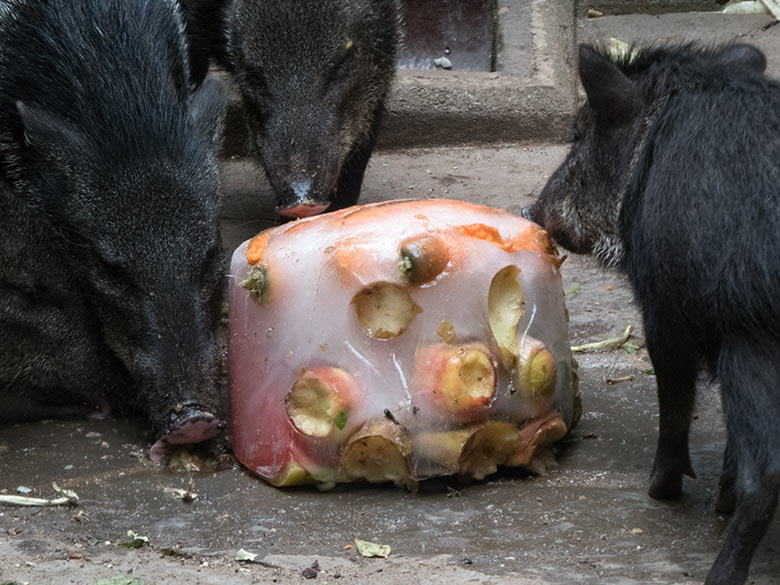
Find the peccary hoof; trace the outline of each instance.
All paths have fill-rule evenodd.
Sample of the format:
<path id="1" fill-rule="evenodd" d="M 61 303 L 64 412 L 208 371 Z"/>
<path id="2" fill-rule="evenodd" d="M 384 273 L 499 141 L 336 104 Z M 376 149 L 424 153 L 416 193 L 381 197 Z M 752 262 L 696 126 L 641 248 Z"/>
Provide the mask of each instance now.
<path id="1" fill-rule="evenodd" d="M 715 505 L 715 509 L 718 514 L 730 515 L 734 513 L 736 506 L 736 494 L 732 486 L 721 486 L 718 498 Z"/>
<path id="2" fill-rule="evenodd" d="M 212 438 L 221 432 L 226 427 L 226 423 L 210 412 L 199 408 L 195 406 L 184 409 L 178 413 L 174 413 L 169 430 L 154 443 L 150 449 L 149 456 L 152 461 L 159 462 L 173 450 L 174 446 L 199 443 Z"/>
<path id="3" fill-rule="evenodd" d="M 652 474 L 650 487 L 648 493 L 653 499 L 672 499 L 681 495 L 682 491 L 682 482 L 683 474 L 678 471 L 657 471 Z"/>

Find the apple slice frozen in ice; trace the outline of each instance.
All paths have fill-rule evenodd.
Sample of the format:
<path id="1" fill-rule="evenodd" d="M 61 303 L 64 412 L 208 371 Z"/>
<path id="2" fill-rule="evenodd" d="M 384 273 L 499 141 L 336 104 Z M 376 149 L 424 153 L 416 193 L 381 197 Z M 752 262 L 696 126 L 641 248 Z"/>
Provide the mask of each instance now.
<path id="1" fill-rule="evenodd" d="M 470 420 L 483 414 L 494 398 L 496 385 L 496 366 L 489 350 L 484 344 L 475 343 L 456 346 L 445 344 L 436 344 L 418 349 L 415 364 L 414 386 L 418 397 L 428 401 L 441 411 L 455 416 L 460 420 Z"/>
<path id="2" fill-rule="evenodd" d="M 320 367 L 303 371 L 285 398 L 286 410 L 297 430 L 306 435 L 314 437 L 327 437 L 344 429 L 350 413 L 362 396 L 353 378 L 342 369 L 331 367 Z"/>
<path id="3" fill-rule="evenodd" d="M 344 447 L 341 458 L 342 469 L 352 480 L 364 480 L 372 483 L 393 482 L 398 486 L 412 487 L 415 483 L 411 478 L 410 467 L 411 443 L 399 424 L 386 418 L 380 418 L 366 423 L 351 436 Z"/>
<path id="4" fill-rule="evenodd" d="M 518 359 L 514 376 L 515 387 L 523 397 L 533 401 L 542 401 L 551 398 L 555 390 L 557 371 L 555 357 L 543 342 L 528 335 L 521 338 L 517 352 Z"/>
<path id="5" fill-rule="evenodd" d="M 404 333 L 414 319 L 422 310 L 413 300 L 406 288 L 390 282 L 380 282 L 363 289 L 353 297 L 352 303 L 357 314 L 358 322 L 368 336 L 377 339 L 386 339 L 399 336 Z"/>
<path id="6" fill-rule="evenodd" d="M 519 280 L 520 270 L 517 266 L 511 265 L 500 270 L 492 279 L 488 295 L 488 313 L 491 330 L 500 349 L 502 362 L 509 370 L 515 366 L 517 358 L 517 345 L 516 340 L 517 326 L 524 312 L 524 305 L 523 290 Z"/>

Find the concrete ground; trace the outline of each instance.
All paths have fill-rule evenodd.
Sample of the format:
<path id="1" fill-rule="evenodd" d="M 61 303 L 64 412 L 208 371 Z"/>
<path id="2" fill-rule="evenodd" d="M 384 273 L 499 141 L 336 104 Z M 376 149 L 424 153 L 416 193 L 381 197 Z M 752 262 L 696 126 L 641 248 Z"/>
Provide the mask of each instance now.
<path id="1" fill-rule="evenodd" d="M 702 378 L 692 437 L 692 459 L 699 479 L 685 479 L 683 498 L 673 502 L 656 502 L 645 495 L 658 426 L 653 369 L 644 349 L 640 320 L 625 281 L 586 258 L 570 256 L 562 267 L 565 283 L 572 345 L 619 335 L 629 322 L 637 327 L 631 340 L 638 351 L 615 350 L 578 354 L 584 412 L 581 422 L 560 446 L 559 468 L 544 478 L 506 472 L 469 485 L 447 478 L 424 483 L 416 495 L 390 487 L 350 486 L 323 493 L 313 489 L 276 490 L 228 461 L 217 462 L 192 455 L 164 468 L 147 461 L 148 439 L 142 427 L 130 421 L 46 421 L 0 428 L 0 489 L 13 494 L 20 485 L 32 489 L 31 496 L 53 497 L 52 481 L 79 494 L 78 507 L 36 508 L 0 507 L 0 583 L 103 585 L 301 583 L 316 574 L 316 583 L 395 585 L 412 582 L 448 585 L 680 584 L 701 583 L 719 548 L 728 519 L 713 512 L 724 438 L 717 389 Z M 368 169 L 362 202 L 402 197 L 444 197 L 475 201 L 516 211 L 531 201 L 567 152 L 567 144 L 524 143 L 520 144 L 377 151 Z M 763 16 L 725 21 L 711 15 L 677 14 L 658 17 L 620 16 L 578 21 L 579 39 L 616 36 L 624 40 L 635 38 L 737 37 L 757 43 L 768 52 L 770 72 L 780 73 L 780 29 Z M 268 188 L 251 161 L 232 158 L 224 166 L 228 196 L 223 232 L 228 250 L 275 221 Z M 749 583 L 769 585 L 780 581 L 780 518 L 775 519 L 754 560 Z M 354 537 L 391 546 L 388 559 L 363 559 L 354 548 Z M 198 497 L 190 504 L 176 498 L 169 488 L 186 488 L 191 479 Z M 150 539 L 141 549 L 123 548 L 129 530 Z M 240 547 L 258 555 L 253 563 L 234 560 Z"/>

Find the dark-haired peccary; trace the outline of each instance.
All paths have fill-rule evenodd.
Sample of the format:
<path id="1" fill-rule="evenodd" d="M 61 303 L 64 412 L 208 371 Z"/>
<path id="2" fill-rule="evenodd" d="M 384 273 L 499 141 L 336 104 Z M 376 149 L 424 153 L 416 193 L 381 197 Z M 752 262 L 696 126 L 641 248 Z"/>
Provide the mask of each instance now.
<path id="1" fill-rule="evenodd" d="M 12 404 L 53 409 L 77 400 L 145 414 L 157 440 L 149 454 L 160 459 L 170 444 L 199 442 L 215 435 L 223 425 L 215 333 L 221 298 L 222 261 L 217 226 L 221 195 L 215 152 L 224 114 L 224 95 L 220 84 L 209 80 L 193 93 L 181 16 L 174 0 L 0 0 L 0 325 L 0 389 L 4 393 L 0 419 L 16 417 Z"/>
<path id="2" fill-rule="evenodd" d="M 243 99 L 251 145 L 265 171 L 275 193 L 277 211 L 287 217 L 303 217 L 356 204 L 365 170 L 375 143 L 384 108 L 384 101 L 394 77 L 400 18 L 399 0 L 182 0 L 191 19 L 188 25 L 193 41 L 193 51 L 201 60 L 197 70 L 203 73 L 201 43 L 210 43 L 211 57 L 232 73 Z M 221 42 L 214 42 L 214 26 L 223 32 Z M 221 18 L 215 18 L 215 4 L 220 6 Z"/>
<path id="3" fill-rule="evenodd" d="M 676 497 L 681 491 L 683 474 L 694 476 L 689 459 L 688 441 L 698 364 L 704 363 L 720 382 L 727 434 L 727 441 L 718 510 L 736 510 L 723 547 L 706 580 L 707 585 L 742 584 L 747 577 L 750 560 L 775 511 L 780 483 L 780 256 L 777 251 L 780 228 L 780 83 L 764 77 L 765 56 L 753 46 L 737 44 L 709 50 L 688 46 L 626 51 L 621 57 L 583 45 L 579 51 L 579 71 L 588 99 L 576 118 L 574 144 L 566 160 L 548 181 L 537 202 L 523 213 L 543 225 L 560 244 L 577 253 L 590 253 L 627 274 L 643 313 L 647 345 L 656 372 L 660 410 L 660 432 L 649 494 L 656 498 Z"/>

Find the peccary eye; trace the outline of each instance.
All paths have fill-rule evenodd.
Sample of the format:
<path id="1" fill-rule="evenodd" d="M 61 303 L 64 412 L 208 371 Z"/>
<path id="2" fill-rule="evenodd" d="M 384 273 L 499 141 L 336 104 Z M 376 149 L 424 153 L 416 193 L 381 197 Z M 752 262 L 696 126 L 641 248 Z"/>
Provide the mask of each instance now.
<path id="1" fill-rule="evenodd" d="M 247 86 L 251 87 L 255 91 L 266 88 L 266 79 L 261 69 L 248 67 L 242 72 L 243 80 Z"/>
<path id="2" fill-rule="evenodd" d="M 128 272 L 126 266 L 120 262 L 116 260 L 98 256 L 98 263 L 101 271 L 106 277 L 114 281 L 122 281 L 128 279 Z"/>
<path id="3" fill-rule="evenodd" d="M 15 290 L 16 293 L 27 302 L 32 303 L 36 301 L 38 297 L 38 291 L 35 286 L 29 283 L 20 283 L 16 285 Z"/>

